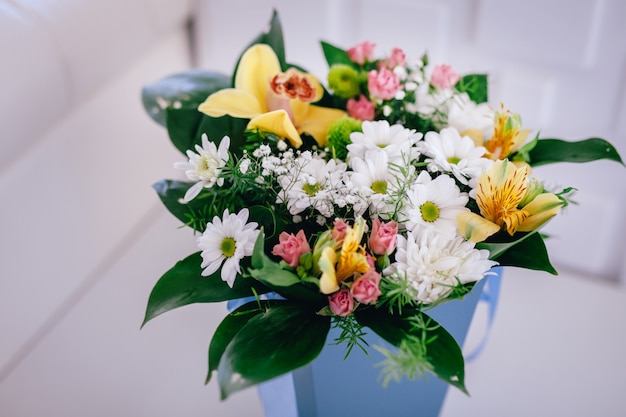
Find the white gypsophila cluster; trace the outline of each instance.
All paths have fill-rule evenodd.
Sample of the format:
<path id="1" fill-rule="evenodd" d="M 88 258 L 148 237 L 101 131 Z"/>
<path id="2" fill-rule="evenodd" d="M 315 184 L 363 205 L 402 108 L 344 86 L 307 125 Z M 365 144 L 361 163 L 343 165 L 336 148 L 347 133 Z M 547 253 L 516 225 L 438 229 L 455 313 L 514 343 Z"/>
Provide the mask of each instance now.
<path id="1" fill-rule="evenodd" d="M 327 218 L 334 216 L 335 207 L 346 207 L 346 189 L 343 179 L 348 166 L 344 163 L 334 160 L 327 161 L 306 150 L 296 157 L 290 160 L 288 165 L 283 165 L 284 171 L 280 170 L 277 181 L 281 188 L 277 197 L 277 203 L 286 203 L 289 212 L 294 216 L 309 208 L 315 209 L 323 216 Z"/>
<path id="2" fill-rule="evenodd" d="M 429 163 L 428 170 L 432 172 L 444 172 L 451 173 L 461 184 L 468 185 L 475 187 L 477 179 L 494 161 L 483 157 L 487 151 L 484 147 L 475 145 L 473 140 L 466 136 L 461 137 L 457 129 L 453 127 L 443 128 L 439 133 L 432 131 L 426 133 L 424 140 L 419 142 L 416 146 L 420 153 L 427 157 L 424 161 Z"/>
<path id="3" fill-rule="evenodd" d="M 478 104 L 471 100 L 467 93 L 462 93 L 457 95 L 448 103 L 447 116 L 447 125 L 451 127 L 455 127 L 458 131 L 462 133 L 468 130 L 472 130 L 479 131 L 482 135 L 484 141 L 490 140 L 493 135 L 495 119 L 495 112 L 489 104 L 485 103 Z"/>
<path id="4" fill-rule="evenodd" d="M 415 234 L 409 232 L 404 236 L 398 233 L 397 240 L 397 249 L 394 262 L 383 273 L 391 279 L 405 279 L 410 285 L 409 293 L 416 301 L 426 304 L 431 304 L 443 299 L 449 295 L 455 286 L 480 281 L 497 262 L 489 260 L 489 251 L 476 249 L 473 243 L 465 240 L 458 236 L 450 239 L 436 233 L 423 233 Z"/>
<path id="5" fill-rule="evenodd" d="M 223 186 L 224 179 L 219 177 L 222 169 L 226 164 L 229 158 L 228 150 L 230 145 L 230 139 L 227 135 L 223 137 L 218 148 L 214 142 L 210 142 L 206 134 L 202 134 L 202 146 L 195 145 L 196 153 L 188 149 L 186 153 L 189 158 L 187 162 L 178 162 L 174 164 L 174 167 L 185 171 L 187 178 L 197 182 L 188 189 L 183 198 L 183 202 L 187 203 L 195 198 L 203 188 L 210 188 L 214 185 Z"/>
<path id="6" fill-rule="evenodd" d="M 406 192 L 406 201 L 398 215 L 399 221 L 405 224 L 406 229 L 414 233 L 419 233 L 427 231 L 450 238 L 457 236 L 457 228 L 456 217 L 459 212 L 469 210 L 466 206 L 469 200 L 468 194 L 461 192 L 453 178 L 445 174 L 440 175 L 433 179 L 427 171 L 421 171 L 416 180 Z"/>

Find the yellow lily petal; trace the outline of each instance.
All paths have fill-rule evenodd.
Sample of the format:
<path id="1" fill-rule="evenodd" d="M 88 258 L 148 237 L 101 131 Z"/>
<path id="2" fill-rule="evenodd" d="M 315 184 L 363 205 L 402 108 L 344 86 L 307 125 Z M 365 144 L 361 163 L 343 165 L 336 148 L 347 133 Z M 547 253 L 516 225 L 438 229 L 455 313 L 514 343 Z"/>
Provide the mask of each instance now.
<path id="1" fill-rule="evenodd" d="M 295 148 L 299 148 L 302 144 L 302 140 L 299 134 L 285 110 L 277 110 L 271 112 L 262 114 L 253 118 L 248 124 L 247 128 L 250 129 L 257 128 L 262 131 L 274 133 L 280 136 L 288 139 Z"/>
<path id="2" fill-rule="evenodd" d="M 477 147 L 485 145 L 484 144 L 484 139 L 482 131 L 479 129 L 467 129 L 460 133 L 461 136 L 467 136 L 471 138 Z"/>
<path id="3" fill-rule="evenodd" d="M 264 113 L 264 109 L 255 96 L 247 91 L 236 89 L 223 89 L 209 96 L 198 108 L 199 111 L 212 117 L 220 117 L 227 114 L 233 117 L 250 119 Z"/>
<path id="4" fill-rule="evenodd" d="M 336 120 L 346 115 L 346 112 L 336 109 L 309 105 L 308 111 L 304 118 L 299 118 L 297 114 L 294 112 L 295 123 L 300 133 L 307 133 L 315 139 L 319 146 L 325 146 L 327 141 L 328 131 L 331 124 Z"/>
<path id="5" fill-rule="evenodd" d="M 267 111 L 266 98 L 269 83 L 272 78 L 281 71 L 279 60 L 271 47 L 264 44 L 255 44 L 245 51 L 240 60 L 235 77 L 235 88 L 249 92 L 256 97 L 262 108 L 261 113 Z"/>
<path id="6" fill-rule="evenodd" d="M 563 202 L 555 195 L 551 193 L 543 193 L 538 196 L 523 208 L 529 215 L 517 230 L 521 232 L 529 232 L 537 229 L 559 212 L 563 204 Z"/>
<path id="7" fill-rule="evenodd" d="M 456 220 L 458 228 L 461 235 L 473 242 L 481 242 L 485 240 L 490 236 L 496 233 L 500 230 L 500 226 L 470 211 L 462 211 L 457 214 Z"/>
<path id="8" fill-rule="evenodd" d="M 335 270 L 335 266 L 337 259 L 337 255 L 335 251 L 332 247 L 327 246 L 323 250 L 318 263 L 319 267 L 322 272 L 320 279 L 320 291 L 324 294 L 330 294 L 340 289 L 338 283 L 338 282 Z"/>

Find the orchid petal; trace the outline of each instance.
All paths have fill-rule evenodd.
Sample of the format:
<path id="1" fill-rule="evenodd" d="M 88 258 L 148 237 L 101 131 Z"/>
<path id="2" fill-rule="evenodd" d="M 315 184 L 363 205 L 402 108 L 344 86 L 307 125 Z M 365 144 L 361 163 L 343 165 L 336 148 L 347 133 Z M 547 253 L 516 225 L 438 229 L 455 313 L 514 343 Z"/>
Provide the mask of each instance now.
<path id="1" fill-rule="evenodd" d="M 299 148 L 302 144 L 302 140 L 298 132 L 291 121 L 286 111 L 282 110 L 277 110 L 267 113 L 265 113 L 253 118 L 248 124 L 247 128 L 252 129 L 257 128 L 262 131 L 270 132 L 282 137 L 287 138 L 294 147 Z"/>
<path id="2" fill-rule="evenodd" d="M 198 108 L 199 111 L 213 117 L 220 117 L 228 114 L 233 117 L 249 119 L 255 117 L 264 112 L 264 107 L 258 100 L 256 96 L 247 91 L 236 89 L 224 89 L 210 95 Z"/>
<path id="3" fill-rule="evenodd" d="M 240 60 L 235 77 L 235 89 L 247 91 L 253 95 L 263 107 L 262 113 L 268 110 L 266 106 L 266 98 L 268 86 L 271 79 L 277 74 L 281 72 L 280 63 L 274 51 L 270 46 L 263 44 L 256 44 L 245 51 Z"/>
<path id="4" fill-rule="evenodd" d="M 325 146 L 326 144 L 328 134 L 328 130 L 331 124 L 338 119 L 345 116 L 345 112 L 341 110 L 310 105 L 307 113 L 305 119 L 299 119 L 294 113 L 295 122 L 299 132 L 302 133 L 307 133 L 315 139 L 319 146 Z"/>
<path id="5" fill-rule="evenodd" d="M 490 236 L 496 233 L 500 230 L 500 226 L 470 211 L 462 211 L 457 214 L 456 219 L 460 234 L 472 242 L 481 242 L 485 240 Z"/>

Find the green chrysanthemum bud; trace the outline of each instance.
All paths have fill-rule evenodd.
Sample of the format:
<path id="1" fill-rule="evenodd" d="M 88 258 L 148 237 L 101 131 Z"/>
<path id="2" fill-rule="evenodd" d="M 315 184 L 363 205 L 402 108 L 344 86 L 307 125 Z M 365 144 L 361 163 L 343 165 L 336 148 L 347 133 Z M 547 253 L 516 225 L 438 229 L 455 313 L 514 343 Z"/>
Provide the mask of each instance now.
<path id="1" fill-rule="evenodd" d="M 350 66 L 343 64 L 335 64 L 330 67 L 328 75 L 328 80 L 329 88 L 333 91 L 335 95 L 341 98 L 352 98 L 359 94 L 360 90 L 360 79 L 359 72 Z"/>
<path id="2" fill-rule="evenodd" d="M 362 132 L 362 121 L 347 116 L 336 120 L 330 127 L 328 131 L 328 145 L 334 158 L 345 160 L 347 156 L 347 145 L 351 144 L 350 135 L 353 132 Z"/>

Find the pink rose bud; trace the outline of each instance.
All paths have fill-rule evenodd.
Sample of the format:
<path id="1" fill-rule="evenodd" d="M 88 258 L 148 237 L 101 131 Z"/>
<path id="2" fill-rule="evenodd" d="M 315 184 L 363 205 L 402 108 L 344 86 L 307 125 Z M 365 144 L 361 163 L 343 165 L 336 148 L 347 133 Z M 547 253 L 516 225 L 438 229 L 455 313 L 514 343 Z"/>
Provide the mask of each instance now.
<path id="1" fill-rule="evenodd" d="M 371 95 L 383 99 L 393 99 L 398 90 L 399 90 L 400 84 L 398 76 L 392 71 L 384 67 L 379 70 L 380 71 L 372 70 L 368 73 L 368 88 Z"/>
<path id="2" fill-rule="evenodd" d="M 349 99 L 347 103 L 347 109 L 349 114 L 352 118 L 364 121 L 373 121 L 375 114 L 375 107 L 373 103 L 367 99 L 364 95 L 360 95 L 359 100 Z"/>
<path id="3" fill-rule="evenodd" d="M 330 310 L 335 314 L 339 316 L 347 316 L 351 314 L 354 307 L 354 301 L 349 289 L 343 289 L 339 291 L 328 297 Z"/>
<path id="4" fill-rule="evenodd" d="M 365 41 L 351 48 L 346 51 L 350 59 L 357 64 L 362 65 L 367 62 L 374 60 L 374 50 L 376 44 L 368 41 Z"/>
<path id="5" fill-rule="evenodd" d="M 398 48 L 393 48 L 392 52 L 387 61 L 387 63 L 388 67 L 392 69 L 398 66 L 403 67 L 407 66 L 406 65 L 406 56 L 402 49 Z"/>
<path id="6" fill-rule="evenodd" d="M 345 237 L 348 226 L 348 224 L 342 219 L 336 219 L 333 224 L 333 228 L 331 232 L 331 237 L 334 241 L 338 242 L 342 242 Z"/>
<path id="7" fill-rule="evenodd" d="M 453 87 L 460 80 L 460 76 L 452 66 L 445 64 L 440 65 L 436 65 L 431 76 L 430 83 L 433 86 L 439 89 L 447 89 Z"/>
<path id="8" fill-rule="evenodd" d="M 364 304 L 375 304 L 381 294 L 379 287 L 380 275 L 375 269 L 371 268 L 367 273 L 356 279 L 351 288 L 351 293 L 355 300 Z"/>
<path id="9" fill-rule="evenodd" d="M 272 255 L 279 256 L 290 266 L 294 268 L 298 266 L 300 257 L 304 254 L 311 251 L 310 247 L 306 239 L 304 232 L 301 230 L 295 235 L 283 232 L 279 235 L 279 243 L 275 245 L 272 251 Z"/>
<path id="10" fill-rule="evenodd" d="M 391 254 L 395 248 L 396 242 L 396 237 L 398 230 L 398 224 L 394 221 L 383 223 L 378 219 L 374 219 L 372 226 L 372 231 L 369 238 L 368 245 L 372 253 L 378 255 Z"/>

